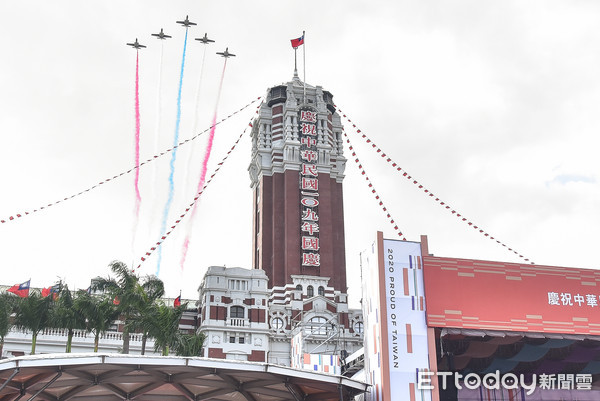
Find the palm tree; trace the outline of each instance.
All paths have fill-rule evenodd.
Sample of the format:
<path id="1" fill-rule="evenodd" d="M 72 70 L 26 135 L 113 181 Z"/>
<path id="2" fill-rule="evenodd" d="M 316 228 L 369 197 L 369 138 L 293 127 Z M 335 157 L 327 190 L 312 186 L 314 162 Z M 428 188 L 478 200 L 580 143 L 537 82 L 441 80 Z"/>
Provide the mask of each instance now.
<path id="1" fill-rule="evenodd" d="M 31 330 L 32 334 L 32 342 L 31 355 L 35 354 L 37 336 L 39 332 L 50 326 L 50 320 L 52 297 L 43 297 L 37 292 L 30 292 L 28 297 L 18 299 L 15 318 L 15 325 L 18 327 Z"/>
<path id="2" fill-rule="evenodd" d="M 139 277 L 132 272 L 123 262 L 118 261 L 114 261 L 109 265 L 114 274 L 115 272 L 116 278 L 103 278 L 99 277 L 93 280 L 92 285 L 92 290 L 100 290 L 105 292 L 113 298 L 118 305 L 117 307 L 124 322 L 123 333 L 123 353 L 129 354 L 129 334 L 137 330 L 142 331 L 143 335 L 143 351 L 145 351 L 145 343 L 148 331 L 148 325 L 140 317 L 146 315 L 152 311 L 148 309 L 158 299 L 164 295 L 164 284 L 157 276 L 146 276 L 141 284 Z"/>
<path id="3" fill-rule="evenodd" d="M 156 303 L 164 294 L 164 283 L 158 277 L 147 275 L 141 284 L 139 289 L 139 298 L 138 313 L 131 317 L 129 324 L 129 331 L 133 332 L 137 331 L 142 333 L 142 343 L 141 354 L 145 355 L 146 344 L 149 331 L 151 330 L 154 323 L 154 316 L 156 312 Z"/>
<path id="4" fill-rule="evenodd" d="M 3 292 L 0 296 L 0 357 L 2 356 L 4 341 L 4 339 L 11 327 L 10 317 L 13 307 L 13 297 Z"/>
<path id="5" fill-rule="evenodd" d="M 200 356 L 202 349 L 206 336 L 202 333 L 188 334 L 178 333 L 172 346 L 172 350 L 174 351 L 177 356 Z"/>
<path id="6" fill-rule="evenodd" d="M 155 340 L 155 351 L 159 351 L 162 350 L 162 355 L 165 356 L 169 355 L 169 347 L 176 343 L 176 339 L 179 332 L 179 322 L 187 304 L 187 303 L 177 307 L 171 307 L 166 305 L 162 302 L 157 304 L 154 315 L 154 322 L 149 333 Z"/>
<path id="7" fill-rule="evenodd" d="M 52 327 L 68 329 L 68 336 L 65 350 L 66 354 L 71 352 L 72 339 L 75 329 L 86 329 L 86 318 L 80 309 L 76 307 L 76 303 L 71 291 L 69 291 L 68 286 L 60 282 L 56 284 L 59 288 L 56 300 L 53 306 L 51 320 Z"/>
<path id="8" fill-rule="evenodd" d="M 85 316 L 86 324 L 86 331 L 94 333 L 94 352 L 98 352 L 99 342 L 100 335 L 106 332 L 118 317 L 119 313 L 111 298 L 107 297 L 102 297 L 90 294 L 84 290 L 79 290 L 74 303 L 76 309 L 80 311 Z"/>
<path id="9" fill-rule="evenodd" d="M 92 281 L 91 289 L 94 291 L 100 290 L 108 294 L 117 305 L 117 309 L 125 322 L 123 330 L 123 344 L 122 351 L 125 355 L 129 353 L 129 337 L 130 329 L 129 324 L 133 316 L 139 313 L 138 307 L 140 304 L 140 289 L 139 278 L 129 269 L 125 263 L 118 261 L 114 261 L 109 264 L 111 269 L 116 276 L 116 279 L 110 277 L 106 278 L 98 277 Z"/>

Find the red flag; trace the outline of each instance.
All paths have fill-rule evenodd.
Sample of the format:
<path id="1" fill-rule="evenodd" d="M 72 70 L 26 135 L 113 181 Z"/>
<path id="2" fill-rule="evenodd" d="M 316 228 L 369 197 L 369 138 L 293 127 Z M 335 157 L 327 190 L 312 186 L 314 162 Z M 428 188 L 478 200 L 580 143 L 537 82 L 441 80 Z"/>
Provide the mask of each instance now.
<path id="1" fill-rule="evenodd" d="M 181 306 L 181 295 L 177 297 L 174 301 L 173 306 L 176 307 L 177 307 Z"/>
<path id="2" fill-rule="evenodd" d="M 53 294 L 53 298 L 55 301 L 58 296 L 58 292 L 60 287 L 59 285 L 54 285 L 54 286 L 43 288 L 41 292 L 42 297 L 46 297 L 50 295 L 51 294 Z"/>
<path id="3" fill-rule="evenodd" d="M 7 291 L 15 294 L 20 297 L 28 297 L 29 293 L 30 285 L 30 280 L 20 284 L 16 284 L 9 288 Z"/>
<path id="4" fill-rule="evenodd" d="M 304 33 L 302 36 L 296 39 L 292 39 L 291 42 L 292 47 L 295 48 L 299 47 L 299 46 L 304 44 Z"/>

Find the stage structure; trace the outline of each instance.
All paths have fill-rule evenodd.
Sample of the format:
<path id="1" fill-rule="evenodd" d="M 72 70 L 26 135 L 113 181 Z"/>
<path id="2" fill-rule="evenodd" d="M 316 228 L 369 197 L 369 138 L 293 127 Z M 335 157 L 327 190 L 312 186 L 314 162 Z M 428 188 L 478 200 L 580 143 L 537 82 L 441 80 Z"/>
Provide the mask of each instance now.
<path id="1" fill-rule="evenodd" d="M 600 272 L 595 270 L 453 258 L 437 257 L 430 254 L 426 237 L 422 236 L 420 242 L 386 240 L 379 232 L 376 240 L 361 256 L 363 283 L 363 314 L 365 318 L 365 378 L 372 386 L 366 398 L 375 401 L 392 401 L 397 399 L 434 401 L 550 400 L 599 400 L 600 394 Z"/>

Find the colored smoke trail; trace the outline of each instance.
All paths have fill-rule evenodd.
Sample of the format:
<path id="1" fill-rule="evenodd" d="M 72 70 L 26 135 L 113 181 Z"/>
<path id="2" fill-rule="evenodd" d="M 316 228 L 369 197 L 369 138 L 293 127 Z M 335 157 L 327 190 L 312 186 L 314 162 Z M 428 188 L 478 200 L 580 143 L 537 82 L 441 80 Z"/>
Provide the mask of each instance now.
<path id="1" fill-rule="evenodd" d="M 164 208 L 161 225 L 161 235 L 164 235 L 166 231 L 166 227 L 169 211 L 173 200 L 174 192 L 174 174 L 176 157 L 178 148 L 173 148 L 170 164 L 169 187 L 167 201 Z M 175 130 L 173 145 L 177 145 L 179 141 L 179 128 L 181 117 L 181 98 L 185 61 L 188 32 L 187 27 L 186 29 L 180 73 L 177 103 L 177 110 Z M 160 272 L 160 267 L 162 256 L 162 245 L 158 249 L 158 257 L 156 275 L 158 276 Z"/>
<path id="2" fill-rule="evenodd" d="M 198 129 L 199 111 L 201 88 L 203 73 L 206 50 L 206 44 L 202 47 L 204 48 L 199 78 L 197 88 L 196 95 L 195 112 L 195 116 L 193 128 L 193 133 L 196 133 Z M 184 171 L 183 179 L 186 189 L 188 186 L 188 176 L 189 172 L 193 171 L 193 162 L 195 154 L 195 150 L 198 145 L 197 143 L 193 143 L 188 153 L 186 168 Z"/>
<path id="3" fill-rule="evenodd" d="M 156 122 L 153 153 L 155 155 L 159 153 L 159 143 L 162 109 L 161 99 L 162 81 L 163 60 L 164 46 L 164 41 L 161 41 L 161 48 L 159 60 L 158 73 L 157 98 L 156 103 Z M 152 172 L 152 184 L 153 194 L 152 199 L 157 200 L 157 190 L 158 186 L 157 179 L 158 164 L 154 164 Z M 157 215 L 156 211 L 157 201 L 152 201 L 152 212 L 151 216 Z"/>
<path id="4" fill-rule="evenodd" d="M 140 159 L 140 117 L 139 94 L 139 52 L 136 52 L 136 65 L 135 88 L 135 166 L 139 167 Z M 141 202 L 141 197 L 139 189 L 139 168 L 136 168 L 135 173 L 134 184 L 136 197 L 135 201 L 133 230 L 132 243 L 132 251 L 134 251 L 136 233 L 139 220 L 139 214 Z"/>
<path id="5" fill-rule="evenodd" d="M 209 135 L 208 142 L 202 163 L 202 167 L 200 177 L 197 188 L 197 193 L 200 193 L 204 187 L 208 163 L 212 149 L 216 127 L 216 123 L 218 106 L 221 94 L 222 87 L 227 61 L 226 57 L 224 64 L 218 90 L 214 113 L 211 126 L 211 130 Z M 180 263 L 181 270 L 183 270 L 188 251 L 191 238 L 191 230 L 193 223 L 197 206 L 196 202 L 192 208 L 192 212 L 188 222 L 188 226 L 186 237 L 184 241 Z"/>

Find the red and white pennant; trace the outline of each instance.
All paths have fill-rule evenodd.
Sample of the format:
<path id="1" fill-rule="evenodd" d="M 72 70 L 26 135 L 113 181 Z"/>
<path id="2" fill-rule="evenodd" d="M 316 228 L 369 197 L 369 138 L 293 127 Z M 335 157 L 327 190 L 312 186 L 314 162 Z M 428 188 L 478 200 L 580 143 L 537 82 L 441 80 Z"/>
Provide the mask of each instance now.
<path id="1" fill-rule="evenodd" d="M 84 190 L 48 204 L 29 211 L 17 213 L 4 219 L 0 219 L 0 225 L 43 210 L 50 207 L 84 194 L 106 183 L 114 180 L 132 172 L 146 164 L 149 163 L 170 152 L 182 145 L 194 140 L 203 134 L 209 131 L 213 126 L 211 126 L 190 138 L 180 142 L 171 148 L 164 151 L 159 154 L 152 157 L 128 170 L 115 175 L 112 177 L 105 179 L 94 185 Z M 261 99 L 261 97 L 259 97 L 238 110 L 230 114 L 214 124 L 214 126 L 218 125 L 244 110 L 257 101 Z"/>
<path id="2" fill-rule="evenodd" d="M 224 163 L 232 152 L 236 147 L 243 136 L 247 132 L 248 127 L 252 127 L 252 119 L 237 139 L 234 144 L 226 154 L 224 158 L 217 165 L 217 167 L 206 182 L 202 188 L 196 195 L 193 200 L 184 211 L 177 219 L 167 232 L 143 255 L 140 259 L 141 261 L 135 269 L 132 269 L 132 273 L 141 266 L 147 259 L 169 236 L 187 214 L 193 207 Z M 258 114 L 262 101 L 258 106 L 255 114 Z"/>
<path id="3" fill-rule="evenodd" d="M 343 113 L 341 109 L 335 105 L 337 110 L 352 126 L 361 137 L 383 158 L 396 169 L 396 171 L 401 172 L 404 177 L 410 181 L 425 193 L 432 199 L 462 221 L 486 237 L 494 241 L 524 260 L 533 264 L 535 264 L 524 256 L 501 241 L 492 236 L 484 230 L 465 217 L 439 198 L 434 195 L 430 190 L 426 188 L 410 175 L 395 162 L 358 128 L 347 115 Z M 346 136 L 345 131 L 344 134 Z"/>
<path id="4" fill-rule="evenodd" d="M 407 241 L 403 233 L 402 233 L 389 212 L 383 203 L 380 197 L 365 171 L 346 133 L 342 131 L 350 150 L 356 164 L 361 171 L 361 175 L 363 175 L 368 183 L 368 186 L 371 190 L 379 204 L 382 208 L 397 234 L 402 240 Z"/>

